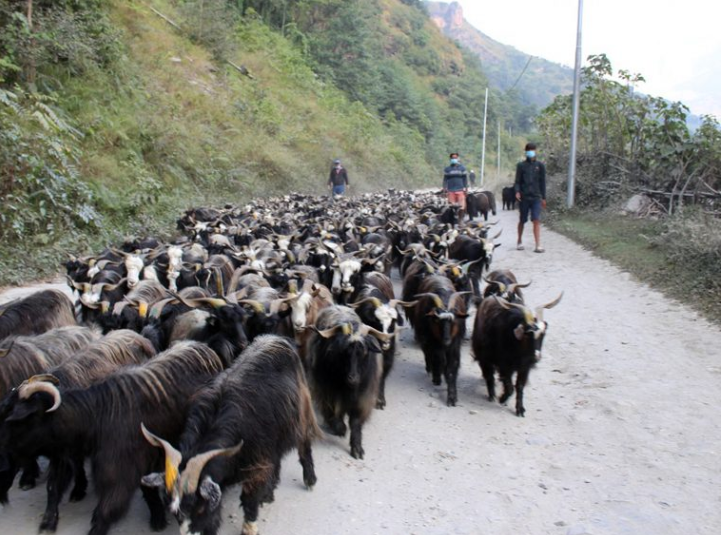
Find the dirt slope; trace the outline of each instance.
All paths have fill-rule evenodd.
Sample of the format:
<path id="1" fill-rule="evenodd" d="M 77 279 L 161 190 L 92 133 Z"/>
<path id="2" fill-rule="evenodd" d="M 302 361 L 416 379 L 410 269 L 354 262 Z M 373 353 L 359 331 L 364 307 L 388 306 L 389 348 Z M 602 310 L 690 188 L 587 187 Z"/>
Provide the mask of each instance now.
<path id="1" fill-rule="evenodd" d="M 303 489 L 300 467 L 294 454 L 286 458 L 275 503 L 261 509 L 260 532 L 265 535 L 478 534 L 555 534 L 562 535 L 717 534 L 721 528 L 721 464 L 718 459 L 721 441 L 721 407 L 719 343 L 721 331 L 682 305 L 668 300 L 560 236 L 544 230 L 545 254 L 514 250 L 516 213 L 504 212 L 498 215 L 505 230 L 493 266 L 513 269 L 522 281 L 534 279 L 525 295 L 532 306 L 552 300 L 562 289 L 566 293 L 560 305 L 546 313 L 549 326 L 544 355 L 526 390 L 527 418 L 516 418 L 511 407 L 488 403 L 480 372 L 465 346 L 459 385 L 459 406 L 446 408 L 444 387 L 432 387 L 411 331 L 404 331 L 395 369 L 389 380 L 386 411 L 376 411 L 364 432 L 365 461 L 350 458 L 347 439 L 329 437 L 314 448 L 319 483 L 312 493 Z M 44 506 L 44 488 L 27 492 L 11 491 L 11 504 L 0 512 L 0 533 L 34 535 Z M 92 492 L 82 504 L 62 504 L 59 535 L 86 533 L 94 500 Z M 128 516 L 111 533 L 149 533 L 147 510 L 138 493 Z M 242 522 L 237 487 L 226 491 L 223 534 L 238 533 Z M 178 533 L 174 521 L 165 533 Z"/>

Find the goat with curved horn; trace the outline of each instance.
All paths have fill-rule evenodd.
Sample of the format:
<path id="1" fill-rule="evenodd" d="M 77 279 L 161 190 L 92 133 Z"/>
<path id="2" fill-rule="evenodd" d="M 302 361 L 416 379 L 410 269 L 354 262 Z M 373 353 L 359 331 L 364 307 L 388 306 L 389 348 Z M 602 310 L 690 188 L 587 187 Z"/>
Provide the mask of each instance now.
<path id="1" fill-rule="evenodd" d="M 558 297 L 550 302 L 540 306 L 536 308 L 536 316 L 539 321 L 543 321 L 543 309 L 550 309 L 556 306 L 561 300 L 564 294 L 563 290 Z"/>
<path id="2" fill-rule="evenodd" d="M 61 404 L 62 400 L 60 392 L 57 386 L 54 384 L 45 380 L 36 380 L 31 382 L 29 381 L 24 382 L 18 389 L 18 394 L 20 399 L 27 399 L 35 393 L 42 392 L 49 394 L 53 400 L 53 405 L 45 412 L 54 412 Z"/>

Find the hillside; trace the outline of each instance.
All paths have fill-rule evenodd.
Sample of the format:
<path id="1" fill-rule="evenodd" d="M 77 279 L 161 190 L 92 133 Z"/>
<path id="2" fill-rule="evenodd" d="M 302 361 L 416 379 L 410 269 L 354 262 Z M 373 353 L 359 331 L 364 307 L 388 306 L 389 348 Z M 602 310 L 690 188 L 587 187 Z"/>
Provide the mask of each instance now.
<path id="1" fill-rule="evenodd" d="M 455 40 L 474 53 L 481 59 L 483 69 L 493 87 L 506 91 L 512 88 L 527 65 L 528 67 L 515 88 L 522 103 L 532 105 L 540 109 L 550 104 L 557 95 L 572 93 L 573 87 L 573 70 L 556 63 L 534 56 L 529 64 L 530 55 L 494 40 L 473 26 L 465 20 L 461 5 L 456 2 L 451 3 L 432 1 L 427 1 L 426 5 L 432 19 L 445 35 Z"/>
<path id="2" fill-rule="evenodd" d="M 181 210 L 196 204 L 240 203 L 252 197 L 292 191 L 323 192 L 331 159 L 341 158 L 349 171 L 353 192 L 434 185 L 450 151 L 461 151 L 468 166 L 479 166 L 483 92 L 488 83 L 478 59 L 441 34 L 418 1 L 405 0 L 311 0 L 289 4 L 258 0 L 230 3 L 223 0 L 148 1 L 36 0 L 30 19 L 23 3 L 0 0 L 0 236 L 3 242 L 0 269 L 5 281 L 36 276 L 55 267 L 66 251 L 83 252 L 131 234 L 146 234 L 165 230 Z M 498 118 L 518 135 L 526 129 L 528 117 L 516 97 L 492 91 L 489 109 L 489 135 L 495 137 Z M 522 141 L 503 134 L 504 162 L 514 158 Z M 31 257 L 15 254 L 20 242 L 36 251 Z M 495 162 L 494 146 L 486 156 Z"/>

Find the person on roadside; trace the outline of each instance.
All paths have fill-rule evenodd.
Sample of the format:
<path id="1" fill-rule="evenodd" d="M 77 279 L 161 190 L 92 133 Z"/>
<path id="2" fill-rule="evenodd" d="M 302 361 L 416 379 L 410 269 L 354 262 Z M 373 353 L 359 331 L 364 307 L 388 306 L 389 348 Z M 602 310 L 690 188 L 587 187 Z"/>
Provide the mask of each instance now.
<path id="1" fill-rule="evenodd" d="M 466 196 L 468 189 L 468 177 L 466 169 L 460 162 L 459 153 L 450 153 L 450 165 L 444 169 L 443 186 L 443 191 L 447 196 L 448 203 L 461 207 L 459 209 L 458 219 L 462 222 L 466 211 Z"/>
<path id="2" fill-rule="evenodd" d="M 333 163 L 328 181 L 328 188 L 331 192 L 332 196 L 339 195 L 344 195 L 346 191 L 349 187 L 349 183 L 347 171 L 342 165 L 340 160 L 336 159 Z"/>
<path id="3" fill-rule="evenodd" d="M 474 188 L 476 183 L 476 174 L 474 170 L 472 168 L 469 173 L 469 176 L 471 187 Z"/>
<path id="4" fill-rule="evenodd" d="M 537 145 L 529 142 L 525 147 L 525 160 L 517 164 L 516 174 L 514 186 L 515 196 L 519 202 L 520 212 L 520 220 L 518 226 L 518 233 L 517 250 L 524 250 L 522 239 L 524 226 L 530 216 L 533 226 L 533 232 L 535 243 L 534 253 L 542 253 L 546 250 L 541 246 L 540 235 L 540 224 L 541 210 L 546 208 L 546 170 L 544 164 L 537 160 Z"/>

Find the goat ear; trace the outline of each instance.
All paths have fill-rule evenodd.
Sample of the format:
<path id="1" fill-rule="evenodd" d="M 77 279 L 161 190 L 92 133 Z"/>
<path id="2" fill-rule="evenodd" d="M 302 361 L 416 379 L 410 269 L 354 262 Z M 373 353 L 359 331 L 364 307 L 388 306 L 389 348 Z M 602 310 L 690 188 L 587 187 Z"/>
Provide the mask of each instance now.
<path id="1" fill-rule="evenodd" d="M 29 400 L 23 403 L 16 404 L 11 414 L 6 418 L 6 422 L 16 421 L 17 422 L 25 420 L 37 413 L 41 413 L 45 411 L 40 404 L 36 400 Z"/>
<path id="2" fill-rule="evenodd" d="M 378 339 L 371 335 L 367 335 L 365 338 L 369 352 L 382 353 L 382 349 L 380 343 Z"/>
<path id="3" fill-rule="evenodd" d="M 524 336 L 525 332 L 525 325 L 521 323 L 514 330 L 514 335 L 518 340 L 522 340 Z"/>
<path id="4" fill-rule="evenodd" d="M 201 497 L 202 497 L 206 500 L 211 511 L 216 509 L 220 504 L 222 496 L 222 492 L 220 486 L 209 477 L 206 477 L 201 484 L 199 489 Z"/>
<path id="5" fill-rule="evenodd" d="M 157 472 L 155 473 L 147 474 L 141 478 L 141 485 L 151 488 L 165 488 L 165 473 Z"/>

